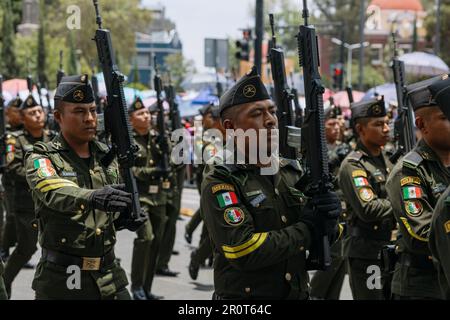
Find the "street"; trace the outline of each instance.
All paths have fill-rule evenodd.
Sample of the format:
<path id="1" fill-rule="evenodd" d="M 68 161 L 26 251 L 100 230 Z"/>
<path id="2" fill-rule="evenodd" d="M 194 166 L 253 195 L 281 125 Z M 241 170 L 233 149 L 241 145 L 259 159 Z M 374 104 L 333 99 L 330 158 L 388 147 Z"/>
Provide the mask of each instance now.
<path id="1" fill-rule="evenodd" d="M 188 244 L 184 238 L 184 228 L 190 217 L 182 216 L 182 220 L 177 221 L 177 236 L 174 250 L 180 251 L 180 255 L 173 255 L 171 259 L 170 266 L 172 270 L 181 272 L 177 278 L 156 276 L 152 290 L 154 294 L 161 295 L 170 300 L 210 300 L 213 292 L 213 269 L 207 267 L 200 270 L 198 279 L 194 282 L 189 276 L 187 267 L 189 263 L 190 254 L 194 246 Z M 31 288 L 31 284 L 35 270 L 22 269 L 13 284 L 12 291 L 12 300 L 30 300 L 34 299 L 34 292 Z M 133 233 L 126 231 L 121 231 L 118 236 L 118 240 L 115 248 L 116 254 L 121 260 L 121 264 L 130 276 L 132 248 L 134 237 Z M 199 197 L 197 189 L 189 189 L 185 188 L 183 192 L 182 204 L 182 208 L 188 208 L 195 211 L 199 206 Z M 347 276 L 341 294 L 341 299 L 347 300 L 352 299 Z M 194 234 L 192 243 L 197 246 L 202 228 L 198 227 Z M 40 250 L 32 257 L 32 262 L 36 264 L 40 256 Z"/>

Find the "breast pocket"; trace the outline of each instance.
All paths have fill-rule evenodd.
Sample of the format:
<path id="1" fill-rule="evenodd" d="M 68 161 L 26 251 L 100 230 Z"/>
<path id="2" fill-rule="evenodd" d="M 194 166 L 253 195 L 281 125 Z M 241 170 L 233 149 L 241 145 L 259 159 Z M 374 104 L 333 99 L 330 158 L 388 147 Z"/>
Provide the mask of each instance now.
<path id="1" fill-rule="evenodd" d="M 75 224 L 71 225 L 63 224 L 47 224 L 44 230 L 43 235 L 47 243 L 51 246 L 70 249 L 68 248 L 82 249 L 86 248 L 86 242 L 87 230 L 83 226 Z"/>
<path id="2" fill-rule="evenodd" d="M 298 218 L 303 208 L 307 201 L 307 197 L 300 191 L 289 186 L 287 192 L 281 193 L 285 204 L 288 210 L 284 215 L 290 220 L 288 224 L 298 221 Z"/>
<path id="3" fill-rule="evenodd" d="M 245 200 L 246 206 L 253 218 L 256 232 L 264 232 L 276 229 L 280 227 L 278 212 L 276 209 L 274 201 L 268 196 L 262 192 L 255 194 L 249 194 L 245 195 Z"/>

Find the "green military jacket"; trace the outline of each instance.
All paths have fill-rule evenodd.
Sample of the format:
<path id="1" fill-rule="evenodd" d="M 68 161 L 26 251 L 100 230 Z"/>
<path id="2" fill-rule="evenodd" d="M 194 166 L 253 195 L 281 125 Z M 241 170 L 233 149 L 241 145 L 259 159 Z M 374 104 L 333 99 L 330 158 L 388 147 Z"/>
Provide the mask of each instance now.
<path id="1" fill-rule="evenodd" d="M 133 169 L 133 172 L 136 178 L 138 188 L 140 196 L 140 201 L 151 206 L 157 206 L 164 205 L 171 201 L 172 201 L 172 193 L 177 191 L 177 186 L 176 179 L 173 175 L 167 178 L 157 178 L 153 175 L 156 168 L 162 160 L 162 151 L 157 142 L 158 132 L 154 130 L 150 130 L 149 134 L 143 136 L 138 134 L 136 131 L 133 131 L 134 138 L 136 143 L 139 148 Z M 168 156 L 170 160 L 170 154 Z"/>
<path id="2" fill-rule="evenodd" d="M 347 208 L 346 219 L 348 226 L 347 236 L 344 241 L 344 256 L 352 258 L 369 259 L 377 259 L 379 252 L 383 245 L 388 244 L 391 238 L 391 232 L 394 227 L 394 222 L 391 202 L 388 200 L 385 188 L 385 183 L 389 173 L 392 168 L 392 164 L 384 153 L 379 157 L 371 156 L 362 143 L 358 142 L 356 149 L 346 157 L 341 166 L 339 173 L 339 184 L 347 204 Z"/>
<path id="3" fill-rule="evenodd" d="M 282 160 L 279 172 L 273 176 L 262 176 L 259 169 L 254 166 L 240 165 L 224 165 L 206 166 L 204 173 L 205 177 L 202 184 L 201 211 L 214 246 L 214 281 L 216 294 L 225 299 L 300 299 L 307 297 L 308 285 L 308 276 L 305 266 L 305 253 L 311 244 L 311 235 L 307 226 L 299 221 L 306 199 L 302 192 L 293 187 L 303 174 L 298 161 Z"/>
<path id="4" fill-rule="evenodd" d="M 42 248 L 63 252 L 70 255 L 88 257 L 99 257 L 103 256 L 112 249 L 116 241 L 116 233 L 113 223 L 117 215 L 93 209 L 89 199 L 94 189 L 99 189 L 107 185 L 119 183 L 119 172 L 116 162 L 105 168 L 99 161 L 108 153 L 107 146 L 97 141 L 90 142 L 91 159 L 89 165 L 74 152 L 64 139 L 62 135 L 58 135 L 51 143 L 36 143 L 27 161 L 26 166 L 28 183 L 31 189 L 35 207 L 36 216 L 39 222 L 39 242 Z"/>
<path id="5" fill-rule="evenodd" d="M 448 187 L 446 191 L 442 194 L 435 207 L 433 214 L 429 240 L 429 245 L 438 273 L 441 290 L 443 299 L 450 300 L 450 223 L 450 187 Z"/>
<path id="6" fill-rule="evenodd" d="M 26 179 L 26 153 L 32 150 L 34 144 L 41 141 L 46 142 L 50 141 L 53 135 L 48 131 L 44 129 L 42 138 L 34 138 L 25 129 L 13 132 L 7 140 L 7 173 L 8 179 L 12 179 L 14 182 L 13 201 L 15 209 L 30 211 L 33 212 L 33 202 Z"/>
<path id="7" fill-rule="evenodd" d="M 387 187 L 397 221 L 399 225 L 399 231 L 402 237 L 399 237 L 397 251 L 426 261 L 430 260 L 428 264 L 431 268 L 427 267 L 408 266 L 407 263 L 400 262 L 394 275 L 393 284 L 393 293 L 404 296 L 409 296 L 439 298 L 440 296 L 437 273 L 432 267 L 430 250 L 428 244 L 433 210 L 439 198 L 450 182 L 450 171 L 445 168 L 437 156 L 424 140 L 420 140 L 413 150 L 397 163 L 388 181 Z"/>

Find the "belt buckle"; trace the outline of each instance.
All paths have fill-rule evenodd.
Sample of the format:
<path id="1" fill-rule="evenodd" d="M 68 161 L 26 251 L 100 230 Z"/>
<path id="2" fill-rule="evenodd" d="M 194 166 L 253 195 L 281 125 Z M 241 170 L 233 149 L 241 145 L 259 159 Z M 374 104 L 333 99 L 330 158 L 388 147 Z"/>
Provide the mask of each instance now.
<path id="1" fill-rule="evenodd" d="M 82 270 L 87 271 L 96 271 L 100 269 L 101 262 L 101 258 L 99 257 L 82 257 L 83 261 Z"/>
<path id="2" fill-rule="evenodd" d="M 162 186 L 163 189 L 170 189 L 170 185 L 171 185 L 170 181 L 163 181 Z"/>

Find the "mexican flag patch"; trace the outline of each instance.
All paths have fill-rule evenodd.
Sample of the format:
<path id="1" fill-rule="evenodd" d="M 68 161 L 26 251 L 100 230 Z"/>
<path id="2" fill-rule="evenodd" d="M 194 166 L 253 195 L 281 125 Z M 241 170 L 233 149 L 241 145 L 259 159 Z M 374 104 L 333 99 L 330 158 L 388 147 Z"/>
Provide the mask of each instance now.
<path id="1" fill-rule="evenodd" d="M 240 225 L 244 220 L 245 215 L 241 208 L 235 207 L 231 207 L 233 208 L 227 208 L 224 213 L 224 218 L 226 222 L 230 225 L 235 226 Z"/>
<path id="2" fill-rule="evenodd" d="M 218 195 L 217 194 L 217 198 L 220 208 L 223 208 L 230 205 L 237 204 L 238 202 L 238 200 L 236 194 L 233 192 L 225 192 L 227 193 L 222 193 Z"/>
<path id="3" fill-rule="evenodd" d="M 52 165 L 49 159 L 35 159 L 34 162 L 34 168 L 36 169 L 43 168 L 47 168 L 52 167 Z"/>
<path id="4" fill-rule="evenodd" d="M 354 178 L 354 183 L 356 187 L 368 186 L 369 184 L 366 178 L 362 177 L 356 177 L 358 178 Z"/>
<path id="5" fill-rule="evenodd" d="M 405 200 L 414 199 L 418 199 L 422 198 L 422 190 L 420 187 L 410 186 L 409 187 L 405 187 L 402 189 L 403 197 Z"/>

